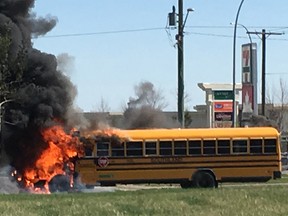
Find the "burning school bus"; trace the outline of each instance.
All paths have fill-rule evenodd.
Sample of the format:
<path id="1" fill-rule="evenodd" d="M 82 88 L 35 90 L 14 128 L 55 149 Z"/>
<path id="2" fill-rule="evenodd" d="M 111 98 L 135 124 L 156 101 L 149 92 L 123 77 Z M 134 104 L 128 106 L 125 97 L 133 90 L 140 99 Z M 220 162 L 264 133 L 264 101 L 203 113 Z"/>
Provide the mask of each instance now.
<path id="1" fill-rule="evenodd" d="M 100 184 L 104 186 L 108 185 L 136 183 L 179 183 L 183 189 L 194 186 L 199 187 L 217 187 L 219 182 L 242 181 L 240 182 L 259 181 L 266 181 L 272 178 L 275 179 L 281 177 L 281 158 L 279 132 L 273 128 L 264 127 L 254 128 L 182 129 L 155 129 L 133 130 L 117 130 L 95 131 L 85 135 L 80 139 L 84 146 L 85 150 L 85 155 L 75 161 L 75 172 L 79 175 L 81 182 L 87 185 L 93 185 Z"/>
<path id="2" fill-rule="evenodd" d="M 28 168 L 21 172 L 15 174 L 15 177 L 23 187 L 35 191 L 40 190 L 48 193 L 57 191 L 78 190 L 80 185 L 92 186 L 96 185 L 109 186 L 120 184 L 155 183 L 175 183 L 180 184 L 182 188 L 197 187 L 217 187 L 219 182 L 239 181 L 243 182 L 256 181 L 260 182 L 281 177 L 281 158 L 279 134 L 274 128 L 263 127 L 255 128 L 175 129 L 113 130 L 115 129 L 100 130 L 84 133 L 83 136 L 65 134 L 61 128 L 55 126 L 46 131 L 43 136 L 49 145 L 47 149 L 43 151 L 33 167 Z"/>

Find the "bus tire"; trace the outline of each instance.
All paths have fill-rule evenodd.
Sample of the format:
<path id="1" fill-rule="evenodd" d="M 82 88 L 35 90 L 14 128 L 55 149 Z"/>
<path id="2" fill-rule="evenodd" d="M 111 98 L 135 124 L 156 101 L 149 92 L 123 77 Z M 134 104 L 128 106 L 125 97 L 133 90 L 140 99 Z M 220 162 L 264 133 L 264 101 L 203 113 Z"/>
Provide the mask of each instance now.
<path id="1" fill-rule="evenodd" d="M 70 187 L 70 178 L 68 176 L 59 174 L 59 175 L 54 176 L 48 184 L 49 188 L 49 190 L 51 193 L 60 192 L 65 192 L 69 191 Z"/>
<path id="2" fill-rule="evenodd" d="M 101 186 L 106 187 L 115 187 L 116 185 L 116 183 L 104 182 L 103 183 L 102 181 Z"/>
<path id="3" fill-rule="evenodd" d="M 95 185 L 87 184 L 84 186 L 88 189 L 94 189 Z"/>
<path id="4" fill-rule="evenodd" d="M 192 182 L 187 180 L 188 181 L 184 181 L 180 183 L 181 188 L 185 189 L 190 188 L 193 186 Z"/>
<path id="5" fill-rule="evenodd" d="M 193 177 L 193 184 L 195 187 L 202 188 L 213 188 L 217 187 L 217 184 L 214 177 L 210 172 L 204 171 L 198 171 Z"/>

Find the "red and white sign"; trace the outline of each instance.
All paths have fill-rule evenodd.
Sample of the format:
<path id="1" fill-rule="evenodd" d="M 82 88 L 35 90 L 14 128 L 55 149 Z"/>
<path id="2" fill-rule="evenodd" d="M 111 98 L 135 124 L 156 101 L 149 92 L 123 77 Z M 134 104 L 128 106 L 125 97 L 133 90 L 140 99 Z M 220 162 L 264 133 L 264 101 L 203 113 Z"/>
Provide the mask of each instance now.
<path id="1" fill-rule="evenodd" d="M 215 128 L 220 127 L 231 127 L 232 123 L 233 106 L 233 102 L 231 101 L 214 101 L 213 104 L 213 123 Z"/>
<path id="2" fill-rule="evenodd" d="M 250 67 L 251 64 L 250 59 L 250 53 L 251 55 L 250 48 L 250 44 L 246 45 L 242 45 L 242 67 Z"/>
<path id="3" fill-rule="evenodd" d="M 242 103 L 244 112 L 247 112 L 246 108 L 247 110 L 248 108 L 250 113 L 251 112 L 253 111 L 249 109 L 254 109 L 253 104 L 254 106 L 253 101 L 254 101 L 253 92 L 253 85 L 251 84 L 243 84 L 242 87 Z"/>
<path id="4" fill-rule="evenodd" d="M 214 112 L 232 112 L 233 108 L 233 102 L 229 101 L 214 101 Z"/>
<path id="5" fill-rule="evenodd" d="M 251 49 L 250 51 L 251 45 L 249 44 L 246 44 L 242 45 L 242 83 L 250 83 L 252 82 L 251 77 Z"/>
<path id="6" fill-rule="evenodd" d="M 101 167 L 107 167 L 109 163 L 109 161 L 107 157 L 100 157 L 98 160 L 98 165 Z"/>

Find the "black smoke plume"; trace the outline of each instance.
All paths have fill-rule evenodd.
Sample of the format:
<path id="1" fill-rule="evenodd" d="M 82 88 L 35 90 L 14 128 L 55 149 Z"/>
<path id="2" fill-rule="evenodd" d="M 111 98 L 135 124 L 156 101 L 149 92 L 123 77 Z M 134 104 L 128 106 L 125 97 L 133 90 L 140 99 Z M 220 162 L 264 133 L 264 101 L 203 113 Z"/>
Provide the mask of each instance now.
<path id="1" fill-rule="evenodd" d="M 128 105 L 124 112 L 125 128 L 130 129 L 135 129 L 156 128 L 167 128 L 178 127 L 178 123 L 174 120 L 168 117 L 164 114 L 162 110 L 166 105 L 165 99 L 160 90 L 155 89 L 154 85 L 150 82 L 146 81 L 142 82 L 135 86 L 135 92 L 136 98 L 131 97 L 129 100 Z"/>
<path id="2" fill-rule="evenodd" d="M 5 150 L 10 159 L 9 163 L 20 172 L 26 167 L 32 167 L 39 153 L 46 148 L 46 144 L 42 140 L 40 130 L 48 126 L 52 126 L 56 122 L 65 125 L 67 122 L 67 112 L 71 113 L 71 110 L 76 93 L 76 89 L 68 78 L 61 71 L 57 70 L 57 60 L 55 56 L 50 54 L 45 53 L 33 48 L 31 38 L 36 36 L 43 35 L 49 31 L 56 25 L 57 19 L 50 16 L 37 18 L 35 14 L 31 12 L 34 6 L 35 0 L 0 0 L 0 27 L 8 28 L 11 36 L 11 43 L 9 51 L 9 60 L 14 60 L 21 56 L 21 70 L 11 71 L 11 76 L 6 80 L 0 80 L 2 82 L 8 82 L 14 85 L 14 91 L 7 95 L 1 95 L 1 101 L 10 100 L 2 109 L 3 116 L 2 123 L 1 140 Z"/>

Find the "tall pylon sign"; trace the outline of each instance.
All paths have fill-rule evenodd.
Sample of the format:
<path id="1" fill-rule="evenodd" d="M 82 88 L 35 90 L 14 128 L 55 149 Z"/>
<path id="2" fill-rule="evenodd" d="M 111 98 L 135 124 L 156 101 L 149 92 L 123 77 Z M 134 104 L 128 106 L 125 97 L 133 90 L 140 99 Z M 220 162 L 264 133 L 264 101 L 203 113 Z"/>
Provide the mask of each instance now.
<path id="1" fill-rule="evenodd" d="M 255 43 L 250 43 L 248 44 L 243 44 L 242 47 L 242 120 L 247 121 L 248 121 L 252 115 L 253 114 L 257 115 L 258 114 L 257 97 L 257 44 Z"/>

